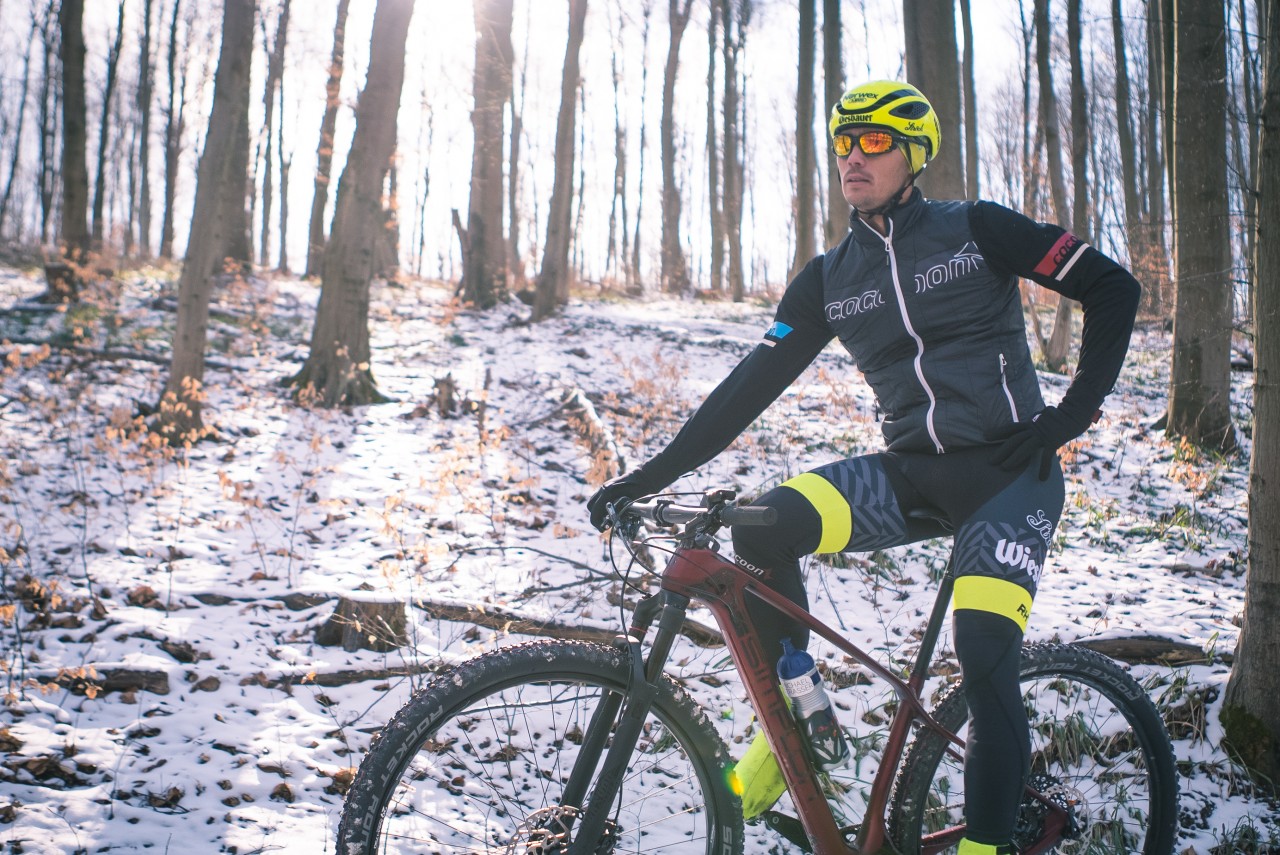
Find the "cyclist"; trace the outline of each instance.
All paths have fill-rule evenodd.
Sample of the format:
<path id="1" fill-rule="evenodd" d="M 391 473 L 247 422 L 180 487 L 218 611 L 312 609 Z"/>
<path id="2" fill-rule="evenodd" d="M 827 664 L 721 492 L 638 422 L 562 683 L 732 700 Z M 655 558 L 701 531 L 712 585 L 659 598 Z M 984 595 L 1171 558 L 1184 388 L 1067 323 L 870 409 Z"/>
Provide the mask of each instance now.
<path id="1" fill-rule="evenodd" d="M 834 337 L 844 345 L 876 395 L 887 450 L 823 465 L 767 491 L 755 504 L 776 507 L 779 522 L 771 528 L 734 528 L 735 561 L 775 589 L 807 608 L 799 561 L 805 554 L 882 549 L 954 531 L 953 635 L 971 713 L 965 761 L 966 831 L 960 854 L 1013 852 L 1011 838 L 1029 761 L 1029 732 L 1018 686 L 1019 649 L 1065 494 L 1056 451 L 1088 430 L 1117 377 L 1127 350 L 1141 289 L 1129 272 L 1081 239 L 1056 225 L 1040 223 L 992 202 L 927 200 L 913 184 L 941 144 L 937 117 L 925 95 L 902 81 L 875 81 L 849 89 L 830 112 L 829 131 L 845 198 L 852 207 L 849 233 L 840 244 L 807 264 L 786 289 L 762 341 L 713 391 L 665 449 L 639 468 L 604 485 L 588 502 L 592 523 L 603 528 L 609 504 L 656 492 L 717 455 L 796 379 Z M 1059 404 L 1045 406 L 1027 342 L 1017 278 L 1028 278 L 1082 304 L 1084 320 L 1078 367 Z M 782 637 L 802 646 L 808 632 L 757 600 L 749 615 L 769 653 L 779 656 Z M 944 521 L 921 520 L 909 514 L 918 507 L 941 510 Z"/>

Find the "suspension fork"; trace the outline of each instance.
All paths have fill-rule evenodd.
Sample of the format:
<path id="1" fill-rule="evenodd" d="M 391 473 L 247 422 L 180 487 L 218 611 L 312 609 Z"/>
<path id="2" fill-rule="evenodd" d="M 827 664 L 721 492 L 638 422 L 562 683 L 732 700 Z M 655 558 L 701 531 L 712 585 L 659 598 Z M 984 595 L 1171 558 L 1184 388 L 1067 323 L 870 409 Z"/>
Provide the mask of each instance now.
<path id="1" fill-rule="evenodd" d="M 618 638 L 615 643 L 627 645 L 630 653 L 631 675 L 626 693 L 608 692 L 593 714 L 562 798 L 563 806 L 581 807 L 601 754 L 612 733 L 612 740 L 589 803 L 582 817 L 569 854 L 594 853 L 600 840 L 646 718 L 658 691 L 657 687 L 676 636 L 683 624 L 690 598 L 665 591 L 660 597 L 652 595 L 641 600 L 634 613 L 628 636 Z M 660 610 L 658 628 L 647 662 L 642 653 L 641 642 Z"/>

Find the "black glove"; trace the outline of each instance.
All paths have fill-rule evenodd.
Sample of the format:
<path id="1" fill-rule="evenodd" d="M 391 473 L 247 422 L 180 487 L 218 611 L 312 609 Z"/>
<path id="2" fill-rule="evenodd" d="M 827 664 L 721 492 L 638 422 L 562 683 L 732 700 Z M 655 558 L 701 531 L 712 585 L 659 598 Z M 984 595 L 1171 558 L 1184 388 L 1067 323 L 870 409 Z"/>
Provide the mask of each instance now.
<path id="1" fill-rule="evenodd" d="M 587 505 L 592 526 L 601 531 L 605 530 L 607 522 L 608 506 L 624 500 L 633 500 L 658 491 L 662 485 L 655 485 L 643 477 L 639 469 L 608 481 L 588 500 Z"/>
<path id="2" fill-rule="evenodd" d="M 988 437 L 992 440 L 1001 443 L 992 461 L 1005 471 L 1022 470 L 1037 454 L 1041 455 L 1038 476 L 1041 481 L 1048 480 L 1057 449 L 1083 434 L 1089 425 L 1081 425 L 1050 405 L 1028 421 L 1016 422 Z"/>

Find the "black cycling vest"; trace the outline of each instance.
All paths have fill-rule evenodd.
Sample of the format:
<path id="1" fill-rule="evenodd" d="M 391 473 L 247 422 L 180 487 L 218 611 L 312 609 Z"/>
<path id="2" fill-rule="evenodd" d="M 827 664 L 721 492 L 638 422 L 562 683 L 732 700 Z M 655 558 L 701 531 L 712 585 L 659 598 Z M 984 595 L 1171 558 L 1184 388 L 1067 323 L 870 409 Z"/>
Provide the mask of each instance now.
<path id="1" fill-rule="evenodd" d="M 971 202 L 932 202 L 916 197 L 887 220 L 888 235 L 880 235 L 858 219 L 846 239 L 823 259 L 823 312 L 829 328 L 853 357 L 877 397 L 884 416 L 882 430 L 889 450 L 941 453 L 986 442 L 991 435 L 1012 422 L 1031 417 L 1044 407 L 1028 345 L 1016 277 L 993 272 L 975 241 L 970 225 Z"/>

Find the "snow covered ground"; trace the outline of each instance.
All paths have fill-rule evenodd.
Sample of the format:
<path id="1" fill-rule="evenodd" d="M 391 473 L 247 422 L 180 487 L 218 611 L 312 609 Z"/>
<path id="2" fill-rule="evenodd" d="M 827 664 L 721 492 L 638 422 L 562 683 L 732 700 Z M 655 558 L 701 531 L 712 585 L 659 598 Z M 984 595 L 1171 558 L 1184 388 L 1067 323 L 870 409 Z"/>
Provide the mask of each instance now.
<path id="1" fill-rule="evenodd" d="M 48 354 L 32 343 L 4 346 L 0 380 L 0 652 L 8 701 L 0 711 L 0 844 L 6 852 L 332 852 L 344 787 L 374 733 L 422 679 L 386 672 L 515 643 L 527 636 L 435 615 L 430 605 L 469 605 L 519 618 L 613 629 L 619 625 L 601 539 L 587 524 L 583 505 L 599 462 L 574 429 L 569 394 L 583 393 L 633 464 L 659 448 L 701 398 L 759 338 L 772 313 L 764 303 L 577 301 L 558 319 L 531 327 L 518 302 L 484 313 L 460 310 L 441 287 L 419 284 L 374 289 L 373 370 L 390 404 L 335 412 L 297 407 L 279 382 L 305 358 L 317 287 L 290 278 L 236 285 L 219 294 L 211 331 L 207 418 L 220 439 L 174 453 L 148 443 L 135 409 L 158 399 L 173 320 L 171 275 L 153 270 L 123 276 L 70 314 L 32 311 L 23 301 L 43 289 L 32 274 L 2 270 L 0 312 L 0 338 L 20 343 L 54 336 L 65 346 Z M 1029 630 L 1030 639 L 1158 635 L 1204 650 L 1202 664 L 1134 667 L 1172 721 L 1181 774 L 1182 852 L 1277 851 L 1276 805 L 1260 799 L 1220 750 L 1217 716 L 1243 601 L 1247 510 L 1247 458 L 1218 459 L 1175 445 L 1151 428 L 1166 406 L 1169 335 L 1142 331 L 1103 421 L 1068 458 L 1069 503 Z M 730 484 L 751 495 L 817 464 L 879 446 L 874 402 L 842 352 L 832 348 L 730 451 L 679 485 L 690 490 Z M 949 544 L 933 542 L 808 567 L 814 613 L 897 662 L 909 658 Z M 314 635 L 343 594 L 407 602 L 409 644 L 386 654 L 318 646 Z M 690 681 L 738 754 L 751 717 L 735 685 Z M 674 657 L 688 675 L 725 674 L 724 654 L 688 645 Z M 838 694 L 859 722 L 889 699 L 851 686 Z M 1250 424 L 1249 375 L 1237 375 L 1238 425 Z M 1066 378 L 1044 374 L 1046 397 L 1055 401 Z M 453 411 L 441 412 L 442 387 L 456 389 Z"/>

